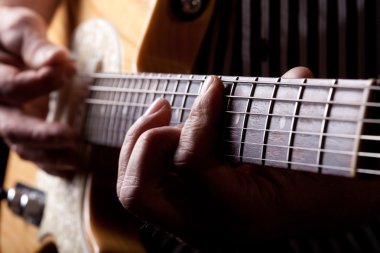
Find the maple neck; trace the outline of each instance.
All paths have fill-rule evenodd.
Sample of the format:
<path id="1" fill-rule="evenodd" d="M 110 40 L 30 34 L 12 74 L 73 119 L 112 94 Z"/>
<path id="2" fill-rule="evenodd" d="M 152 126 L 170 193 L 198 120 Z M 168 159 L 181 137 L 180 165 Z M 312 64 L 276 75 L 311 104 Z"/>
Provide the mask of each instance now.
<path id="1" fill-rule="evenodd" d="M 241 162 L 328 174 L 351 176 L 358 174 L 380 174 L 378 163 L 380 157 L 378 125 L 380 121 L 377 117 L 380 105 L 376 100 L 380 87 L 375 86 L 376 80 L 290 79 L 273 78 L 220 76 L 226 89 L 225 118 L 223 136 L 223 152 L 226 159 L 233 162 Z M 121 147 L 126 131 L 145 111 L 154 100 L 160 97 L 167 99 L 172 106 L 172 114 L 171 125 L 183 123 L 188 116 L 191 108 L 207 76 L 191 75 L 157 74 L 150 73 L 140 74 L 118 74 L 97 73 L 89 75 L 92 81 L 88 88 L 89 94 L 86 100 L 86 118 L 84 126 L 84 136 L 89 143 L 117 147 Z"/>

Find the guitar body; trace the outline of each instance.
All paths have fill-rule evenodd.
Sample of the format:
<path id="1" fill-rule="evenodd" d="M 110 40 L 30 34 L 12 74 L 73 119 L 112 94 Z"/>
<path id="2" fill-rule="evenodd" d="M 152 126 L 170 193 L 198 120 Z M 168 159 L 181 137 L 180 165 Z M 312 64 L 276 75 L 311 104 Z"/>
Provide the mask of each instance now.
<path id="1" fill-rule="evenodd" d="M 83 159 L 86 165 L 70 180 L 54 177 L 38 170 L 33 164 L 19 159 L 16 154 L 11 154 L 5 181 L 5 187 L 9 188 L 20 182 L 42 190 L 47 194 L 47 198 L 44 215 L 39 229 L 29 224 L 10 212 L 4 202 L 1 207 L 1 237 L 0 252 L 146 252 L 138 236 L 138 226 L 127 212 L 120 205 L 116 195 L 116 180 L 119 149 L 88 145 Z M 64 3 L 59 9 L 49 31 L 49 37 L 55 42 L 66 45 L 73 43 L 77 51 L 80 68 L 92 71 L 117 72 L 124 71 L 130 72 L 141 71 L 190 73 L 192 69 L 211 16 L 215 1 L 210 1 L 202 14 L 194 20 L 186 21 L 175 18 L 168 0 L 122 0 L 115 4 L 100 0 L 87 0 Z M 82 84 L 76 87 L 64 90 L 57 95 L 48 119 L 72 124 L 80 131 L 77 106 L 83 96 Z M 70 29 L 77 26 L 81 27 L 76 39 L 71 36 Z M 75 19 L 68 17 L 67 12 L 74 13 Z M 197 31 L 196 35 L 189 36 L 192 31 Z"/>

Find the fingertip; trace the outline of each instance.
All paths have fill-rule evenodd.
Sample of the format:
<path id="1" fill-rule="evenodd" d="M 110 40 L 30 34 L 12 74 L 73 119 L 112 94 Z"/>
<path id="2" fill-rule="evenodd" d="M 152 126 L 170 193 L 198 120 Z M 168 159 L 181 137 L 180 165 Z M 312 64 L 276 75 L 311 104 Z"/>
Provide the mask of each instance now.
<path id="1" fill-rule="evenodd" d="M 205 94 L 211 87 L 216 86 L 220 86 L 222 83 L 220 79 L 216 76 L 212 75 L 213 76 L 208 76 L 204 82 L 202 86 L 200 94 Z"/>
<path id="2" fill-rule="evenodd" d="M 162 98 L 158 98 L 151 104 L 145 112 L 144 115 L 145 116 L 156 113 L 157 112 L 170 106 L 169 102 L 166 99 Z"/>
<path id="3" fill-rule="evenodd" d="M 38 68 L 51 65 L 55 65 L 62 64 L 71 60 L 69 51 L 65 48 L 61 46 L 53 44 L 47 41 L 44 41 L 38 47 L 33 54 L 33 51 L 30 56 L 30 59 L 24 59 L 34 68 Z"/>
<path id="4" fill-rule="evenodd" d="M 298 78 L 313 78 L 314 76 L 314 75 L 310 69 L 306 67 L 298 66 L 300 67 L 295 67 L 287 71 L 282 77 L 283 78 L 289 79 Z"/>

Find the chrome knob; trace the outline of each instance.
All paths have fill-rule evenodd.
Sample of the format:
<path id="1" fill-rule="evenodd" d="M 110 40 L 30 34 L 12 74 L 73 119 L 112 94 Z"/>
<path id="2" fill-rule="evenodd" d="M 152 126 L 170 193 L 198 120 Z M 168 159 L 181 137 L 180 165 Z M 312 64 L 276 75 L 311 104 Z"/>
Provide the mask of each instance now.
<path id="1" fill-rule="evenodd" d="M 176 16 L 177 17 L 182 20 L 192 20 L 196 18 L 202 14 L 206 8 L 209 1 L 207 0 L 172 0 L 171 2 L 173 11 Z"/>
<path id="2" fill-rule="evenodd" d="M 20 183 L 17 183 L 16 187 L 8 189 L 7 194 L 6 192 L 6 197 L 9 207 L 15 214 L 20 216 L 29 222 L 37 226 L 39 225 L 42 219 L 45 205 L 45 194 L 41 191 L 25 185 Z"/>

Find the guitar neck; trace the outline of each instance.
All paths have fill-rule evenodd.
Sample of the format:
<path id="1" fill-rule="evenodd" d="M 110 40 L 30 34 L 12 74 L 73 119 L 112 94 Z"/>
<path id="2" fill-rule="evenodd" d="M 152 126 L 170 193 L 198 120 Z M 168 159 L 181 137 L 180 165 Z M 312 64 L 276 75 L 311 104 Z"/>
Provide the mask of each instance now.
<path id="1" fill-rule="evenodd" d="M 335 175 L 353 176 L 357 174 L 380 174 L 377 164 L 380 157 L 377 147 L 380 140 L 377 126 L 380 122 L 375 116 L 380 104 L 375 101 L 380 87 L 374 86 L 375 80 L 290 79 L 253 77 L 242 77 L 220 76 L 225 86 L 225 118 L 223 136 L 223 154 L 227 161 L 248 163 Z M 160 74 L 115 74 L 98 73 L 89 75 L 92 80 L 86 100 L 86 118 L 84 126 L 84 136 L 89 143 L 117 147 L 121 146 L 127 130 L 145 111 L 154 100 L 160 97 L 167 99 L 172 106 L 172 125 L 183 123 L 188 116 L 192 106 L 207 76 Z"/>

